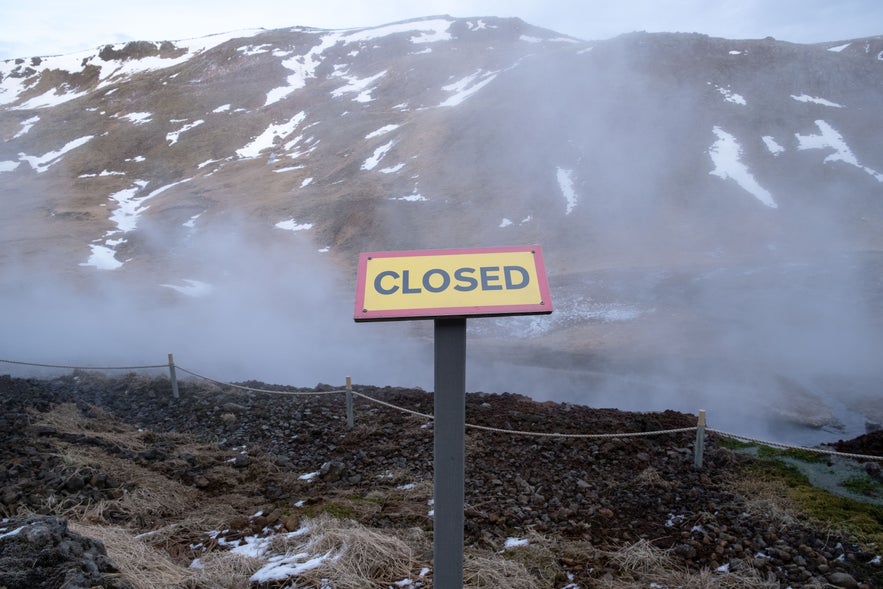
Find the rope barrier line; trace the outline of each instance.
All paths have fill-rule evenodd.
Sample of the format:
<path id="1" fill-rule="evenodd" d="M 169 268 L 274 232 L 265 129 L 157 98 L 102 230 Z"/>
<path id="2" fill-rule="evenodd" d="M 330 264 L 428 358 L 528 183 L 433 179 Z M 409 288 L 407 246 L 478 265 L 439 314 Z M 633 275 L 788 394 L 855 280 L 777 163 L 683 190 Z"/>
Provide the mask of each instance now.
<path id="1" fill-rule="evenodd" d="M 693 431 L 697 430 L 697 426 L 665 430 L 660 430 L 648 432 L 603 433 L 601 434 L 574 434 L 547 432 L 528 432 L 515 430 L 495 428 L 488 426 L 482 426 L 467 423 L 465 427 L 469 428 L 506 434 L 545 437 L 576 438 L 590 439 L 593 438 L 599 439 L 610 438 L 634 437 L 660 435 Z"/>
<path id="2" fill-rule="evenodd" d="M 713 429 L 707 427 L 706 431 L 740 441 L 748 442 L 788 450 L 797 450 L 829 455 L 851 458 L 875 461 L 883 461 L 883 457 L 870 455 L 847 453 L 819 448 L 813 448 L 766 441 L 757 439 L 747 436 L 740 435 Z"/>
<path id="3" fill-rule="evenodd" d="M 0 363 L 5 363 L 17 365 L 52 368 L 57 368 L 77 370 L 130 370 L 145 369 L 168 368 L 168 364 L 150 365 L 124 366 L 84 366 L 62 365 L 35 363 L 0 359 Z"/>
<path id="4" fill-rule="evenodd" d="M 387 402 L 377 399 L 356 391 L 351 391 L 354 396 L 360 397 L 376 404 L 380 405 L 409 414 L 429 420 L 433 420 L 435 416 L 430 414 L 426 414 L 413 410 L 397 406 Z"/>
<path id="5" fill-rule="evenodd" d="M 250 392 L 290 396 L 308 396 L 337 394 L 349 392 L 370 402 L 425 419 L 433 420 L 434 416 L 394 405 L 359 392 L 343 389 L 328 391 L 312 391 L 304 392 L 261 389 L 217 380 L 175 364 L 175 368 L 196 377 L 216 384 Z M 602 434 L 573 434 L 549 432 L 530 432 L 465 423 L 465 427 L 478 430 L 514 435 L 541 437 L 596 439 L 626 437 L 635 437 L 659 435 L 696 431 L 699 426 L 645 432 L 606 433 Z M 736 440 L 788 450 L 797 450 L 841 457 L 883 462 L 883 457 L 879 456 L 840 452 L 831 450 L 792 445 L 768 441 L 705 427 L 705 431 Z M 0 363 L 38 367 L 78 370 L 131 370 L 169 368 L 170 364 L 123 366 L 81 366 L 38 363 L 0 359 Z"/>
<path id="6" fill-rule="evenodd" d="M 228 382 L 219 381 L 197 373 L 176 364 L 176 368 L 193 376 L 216 384 L 251 392 L 289 396 L 308 396 L 337 394 L 347 392 L 344 390 L 320 391 L 310 391 L 306 392 L 292 391 L 283 391 L 255 388 Z"/>
<path id="7" fill-rule="evenodd" d="M 506 434 L 542 437 L 575 438 L 608 438 L 625 437 L 646 436 L 695 431 L 697 426 L 675 429 L 646 432 L 613 433 L 597 434 L 575 434 L 548 432 L 530 432 L 517 430 L 505 429 L 466 423 L 465 427 L 467 428 Z M 406 413 L 430 420 L 434 419 L 433 415 L 426 414 L 394 405 L 358 392 L 353 391 L 353 395 L 363 398 L 371 402 Z"/>

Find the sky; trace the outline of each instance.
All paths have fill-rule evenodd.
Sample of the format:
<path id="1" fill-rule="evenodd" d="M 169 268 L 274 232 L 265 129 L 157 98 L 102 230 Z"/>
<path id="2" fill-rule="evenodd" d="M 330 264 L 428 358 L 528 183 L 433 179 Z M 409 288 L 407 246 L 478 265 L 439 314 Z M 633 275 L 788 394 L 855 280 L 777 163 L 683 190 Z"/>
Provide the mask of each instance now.
<path id="1" fill-rule="evenodd" d="M 399 0 L 367 2 L 360 0 L 251 0 L 247 2 L 226 0 L 151 0 L 147 2 L 121 2 L 117 0 L 41 0 L 35 3 L 24 0 L 1 0 L 0 5 L 0 59 L 67 54 L 134 40 L 172 41 L 243 29 L 258 28 L 272 29 L 302 26 L 330 29 L 375 26 L 417 17 L 445 14 L 456 17 L 493 16 L 522 18 L 526 22 L 585 40 L 599 40 L 634 31 L 663 32 L 696 32 L 733 39 L 772 37 L 796 43 L 835 41 L 883 34 L 883 0 Z"/>

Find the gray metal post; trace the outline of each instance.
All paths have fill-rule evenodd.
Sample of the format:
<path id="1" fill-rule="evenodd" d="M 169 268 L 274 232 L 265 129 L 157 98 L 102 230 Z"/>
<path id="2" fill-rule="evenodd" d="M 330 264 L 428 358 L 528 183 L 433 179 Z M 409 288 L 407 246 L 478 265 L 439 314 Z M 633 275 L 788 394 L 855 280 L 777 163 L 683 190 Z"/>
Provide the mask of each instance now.
<path id="1" fill-rule="evenodd" d="M 463 575 L 465 452 L 465 374 L 466 352 L 466 318 L 436 318 L 434 333 L 435 338 L 434 447 L 434 559 L 433 586 L 437 589 L 462 589 Z"/>
<path id="2" fill-rule="evenodd" d="M 351 376 L 346 376 L 346 407 L 347 425 L 348 429 L 354 429 L 353 401 Z"/>
<path id="3" fill-rule="evenodd" d="M 702 468 L 703 464 L 704 444 L 706 421 L 706 412 L 704 409 L 699 411 L 697 426 L 696 439 L 694 451 L 694 468 Z"/>
<path id="4" fill-rule="evenodd" d="M 178 385 L 176 377 L 176 372 L 174 363 L 173 354 L 169 352 L 168 357 L 168 362 L 169 366 L 170 378 L 172 389 L 174 399 L 179 399 L 179 392 Z"/>

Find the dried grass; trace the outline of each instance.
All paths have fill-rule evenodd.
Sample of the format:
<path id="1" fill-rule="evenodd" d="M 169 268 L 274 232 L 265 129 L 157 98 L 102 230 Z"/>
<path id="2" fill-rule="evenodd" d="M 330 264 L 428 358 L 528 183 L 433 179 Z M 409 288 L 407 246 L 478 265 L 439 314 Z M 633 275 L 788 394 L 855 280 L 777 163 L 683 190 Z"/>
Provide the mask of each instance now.
<path id="1" fill-rule="evenodd" d="M 522 563 L 491 553 L 467 553 L 464 558 L 463 567 L 464 571 L 464 588 L 503 589 L 539 589 L 543 587 Z"/>
<path id="2" fill-rule="evenodd" d="M 771 528 L 778 529 L 786 529 L 803 522 L 794 503 L 788 498 L 779 482 L 756 477 L 744 477 L 730 481 L 736 491 L 745 498 L 745 511 L 751 516 L 767 520 Z"/>
<path id="3" fill-rule="evenodd" d="M 138 589 L 248 589 L 250 576 L 261 567 L 260 561 L 246 556 L 226 551 L 210 552 L 200 558 L 200 568 L 193 568 L 177 563 L 164 551 L 153 546 L 147 539 L 154 540 L 153 534 L 133 536 L 131 531 L 118 527 L 70 523 L 71 530 L 103 542 L 109 556 L 124 576 Z"/>
<path id="4" fill-rule="evenodd" d="M 643 589 L 649 586 L 674 587 L 681 589 L 775 589 L 780 586 L 775 579 L 765 579 L 756 569 L 746 566 L 732 572 L 714 571 L 703 569 L 697 572 L 689 571 L 677 566 L 675 561 L 668 552 L 652 545 L 649 541 L 643 539 L 633 544 L 625 546 L 616 551 L 608 553 L 611 562 L 617 566 L 622 573 L 622 577 L 606 577 L 599 580 L 599 587 L 606 589 Z"/>
<path id="5" fill-rule="evenodd" d="M 635 481 L 639 486 L 645 486 L 661 488 L 669 488 L 673 486 L 673 483 L 662 478 L 657 469 L 651 466 L 648 466 L 636 476 Z"/>
<path id="6" fill-rule="evenodd" d="M 43 413 L 31 409 L 30 414 L 33 424 L 53 428 L 58 432 L 64 434 L 76 434 L 85 435 L 121 449 L 136 451 L 144 450 L 147 446 L 142 439 L 143 434 L 130 426 L 121 424 L 119 418 L 97 407 L 89 406 L 86 411 L 82 410 L 74 403 L 64 403 L 53 407 L 50 411 Z"/>
<path id="7" fill-rule="evenodd" d="M 642 539 L 635 543 L 623 546 L 618 550 L 609 553 L 610 560 L 621 570 L 631 575 L 639 575 L 673 569 L 675 562 L 670 553 L 653 545 L 649 540 Z"/>
<path id="8" fill-rule="evenodd" d="M 325 559 L 318 567 L 300 575 L 302 580 L 320 583 L 322 579 L 333 579 L 337 589 L 363 589 L 369 587 L 386 587 L 411 576 L 419 567 L 412 544 L 417 537 L 412 536 L 409 542 L 390 532 L 366 527 L 349 520 L 341 520 L 324 514 L 308 521 L 309 532 L 306 546 L 302 537 L 295 537 L 294 545 L 285 546 L 287 551 L 302 552 L 306 550 L 311 554 L 317 555 L 330 554 L 334 556 Z"/>

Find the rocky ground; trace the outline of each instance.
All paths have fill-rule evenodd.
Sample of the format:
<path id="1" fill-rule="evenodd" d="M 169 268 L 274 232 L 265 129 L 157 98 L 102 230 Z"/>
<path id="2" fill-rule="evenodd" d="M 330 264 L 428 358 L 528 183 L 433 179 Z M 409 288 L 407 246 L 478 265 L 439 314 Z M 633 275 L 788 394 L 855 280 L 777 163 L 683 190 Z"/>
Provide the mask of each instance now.
<path id="1" fill-rule="evenodd" d="M 305 390 L 246 382 L 243 386 L 279 390 L 279 394 L 249 392 L 199 381 L 180 382 L 180 399 L 173 398 L 168 378 L 131 375 L 116 377 L 77 372 L 51 381 L 0 376 L 0 582 L 0 587 L 138 587 L 138 580 L 114 563 L 114 547 L 89 538 L 88 532 L 111 527 L 142 537 L 182 567 L 220 547 L 209 532 L 223 529 L 226 539 L 297 529 L 305 518 L 328 514 L 380 530 L 418 530 L 431 539 L 433 436 L 431 420 L 355 396 L 355 428 L 347 428 L 344 397 L 329 385 Z M 693 468 L 695 431 L 636 437 L 577 438 L 533 436 L 466 428 L 466 542 L 470 550 L 499 555 L 509 538 L 544 538 L 557 552 L 551 575 L 534 571 L 539 587 L 646 587 L 653 578 L 626 571 L 616 557 L 627 546 L 648 546 L 664 553 L 669 565 L 685 571 L 723 576 L 749 571 L 759 587 L 883 587 L 879 550 L 800 518 L 781 518 L 737 491 L 741 466 L 752 459 L 723 448 L 712 434 L 708 437 L 702 469 Z M 640 413 L 534 401 L 517 394 L 467 394 L 467 423 L 523 432 L 594 433 L 648 432 L 695 426 L 697 417 L 676 412 Z M 433 395 L 419 390 L 355 386 L 357 392 L 418 413 L 432 414 Z M 871 435 L 841 445 L 850 452 L 879 455 L 880 437 Z M 431 540 L 414 555 L 415 567 L 431 567 Z M 424 571 L 420 581 L 408 587 L 431 586 L 431 574 Z M 205 527 L 182 524 L 199 514 Z M 644 584 L 614 584 L 626 577 Z"/>

